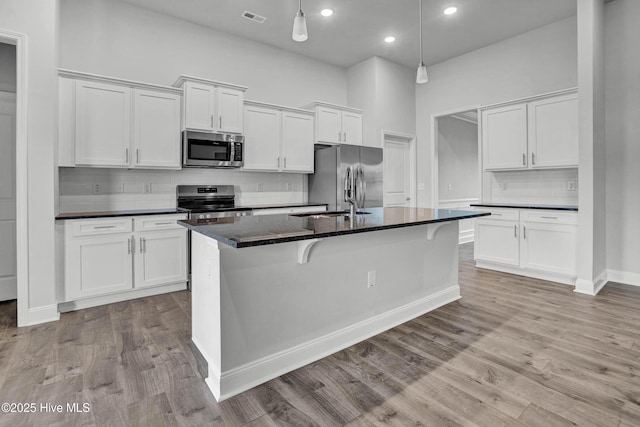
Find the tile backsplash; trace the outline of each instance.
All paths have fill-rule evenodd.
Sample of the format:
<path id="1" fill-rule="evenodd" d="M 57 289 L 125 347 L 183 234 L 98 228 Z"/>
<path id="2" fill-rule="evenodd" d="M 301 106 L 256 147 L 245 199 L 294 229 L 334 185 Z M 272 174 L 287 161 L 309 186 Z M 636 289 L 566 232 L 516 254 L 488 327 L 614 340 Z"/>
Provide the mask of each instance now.
<path id="1" fill-rule="evenodd" d="M 91 168 L 59 168 L 60 212 L 80 212 L 110 210 L 168 208 L 176 206 L 176 184 L 203 184 L 234 185 L 236 193 L 236 203 L 243 205 L 255 205 L 271 203 L 298 203 L 307 201 L 307 175 L 302 174 L 250 172 L 235 170 L 213 169 L 188 169 L 173 171 L 135 170 Z"/>
<path id="2" fill-rule="evenodd" d="M 578 205 L 578 168 L 566 169 L 532 170 L 521 171 L 487 172 L 485 176 L 486 183 L 483 201 L 497 203 L 527 203 L 573 205 Z"/>

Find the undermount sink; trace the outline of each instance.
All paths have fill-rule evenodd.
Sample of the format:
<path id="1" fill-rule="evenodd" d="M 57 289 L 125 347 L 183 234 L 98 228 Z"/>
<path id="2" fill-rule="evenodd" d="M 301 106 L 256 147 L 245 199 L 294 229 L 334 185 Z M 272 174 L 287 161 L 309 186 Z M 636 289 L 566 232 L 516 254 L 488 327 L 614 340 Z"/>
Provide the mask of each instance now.
<path id="1" fill-rule="evenodd" d="M 322 218 L 329 218 L 349 216 L 349 211 L 328 211 L 326 212 L 306 213 L 296 214 L 290 215 L 292 216 L 304 218 L 311 218 L 315 219 Z M 358 211 L 356 215 L 370 214 L 370 212 Z"/>

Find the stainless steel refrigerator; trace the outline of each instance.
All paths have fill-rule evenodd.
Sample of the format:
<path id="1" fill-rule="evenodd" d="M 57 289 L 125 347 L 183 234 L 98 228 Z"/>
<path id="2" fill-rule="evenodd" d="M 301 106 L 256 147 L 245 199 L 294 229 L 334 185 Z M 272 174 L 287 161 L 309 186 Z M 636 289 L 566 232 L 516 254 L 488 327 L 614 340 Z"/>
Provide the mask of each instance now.
<path id="1" fill-rule="evenodd" d="M 316 146 L 315 157 L 315 173 L 309 176 L 309 203 L 328 203 L 328 210 L 349 210 L 349 205 L 345 200 L 345 189 L 354 185 L 355 199 L 357 200 L 359 209 L 369 207 L 383 207 L 383 149 L 342 144 L 334 146 L 320 148 Z"/>

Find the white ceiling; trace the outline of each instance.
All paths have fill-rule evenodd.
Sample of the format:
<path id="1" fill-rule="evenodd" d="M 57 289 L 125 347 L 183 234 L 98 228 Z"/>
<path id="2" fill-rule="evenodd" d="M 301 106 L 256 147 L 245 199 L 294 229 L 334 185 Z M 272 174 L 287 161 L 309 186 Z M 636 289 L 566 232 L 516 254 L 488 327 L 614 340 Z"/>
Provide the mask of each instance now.
<path id="1" fill-rule="evenodd" d="M 349 67 L 373 56 L 379 56 L 411 68 L 416 68 L 419 62 L 419 0 L 302 0 L 302 7 L 307 19 L 309 39 L 299 44 L 291 39 L 293 19 L 298 9 L 298 0 L 123 0 L 128 3 L 174 16 L 199 24 L 310 57 L 342 67 Z M 424 59 L 428 66 L 576 14 L 576 0 L 423 0 L 424 31 Z M 240 16 L 246 10 L 268 18 L 261 25 Z M 447 17 L 441 12 L 449 5 L 458 6 L 458 13 Z M 335 14 L 328 18 L 321 17 L 320 11 L 325 8 L 334 8 Z M 396 41 L 391 44 L 384 43 L 383 37 L 394 34 Z"/>

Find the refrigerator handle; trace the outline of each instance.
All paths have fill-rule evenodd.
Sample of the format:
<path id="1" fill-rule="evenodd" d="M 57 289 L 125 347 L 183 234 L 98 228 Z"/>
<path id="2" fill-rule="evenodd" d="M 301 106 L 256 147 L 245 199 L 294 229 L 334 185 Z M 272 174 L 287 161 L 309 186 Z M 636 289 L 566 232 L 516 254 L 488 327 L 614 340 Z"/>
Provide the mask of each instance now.
<path id="1" fill-rule="evenodd" d="M 346 170 L 344 182 L 344 200 L 345 202 L 349 200 L 352 196 L 353 188 L 353 182 L 354 180 L 352 168 L 351 166 L 350 166 L 346 168 Z"/>
<path id="2" fill-rule="evenodd" d="M 360 167 L 360 179 L 361 193 L 362 191 L 361 198 L 362 202 L 360 207 L 363 208 L 365 207 L 366 195 L 366 182 L 364 168 Z"/>

